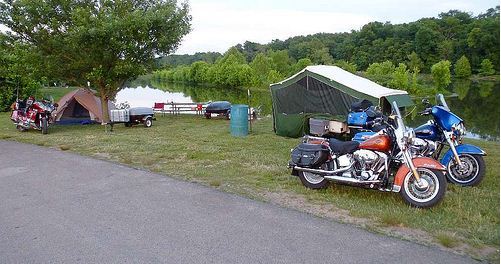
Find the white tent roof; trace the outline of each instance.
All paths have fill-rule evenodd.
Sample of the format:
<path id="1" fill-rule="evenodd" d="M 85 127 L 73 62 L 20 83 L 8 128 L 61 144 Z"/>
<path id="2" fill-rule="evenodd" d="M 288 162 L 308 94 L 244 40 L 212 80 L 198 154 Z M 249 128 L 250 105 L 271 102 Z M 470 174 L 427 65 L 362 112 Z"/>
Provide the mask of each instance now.
<path id="1" fill-rule="evenodd" d="M 362 93 L 379 98 L 391 95 L 408 94 L 406 91 L 391 89 L 380 85 L 376 83 L 364 78 L 351 73 L 340 68 L 335 66 L 319 65 L 309 66 L 304 69 L 291 77 L 276 84 L 281 84 L 289 80 L 294 78 L 298 75 L 306 71 L 312 72 L 330 79 L 330 80 L 341 84 L 359 92 Z"/>

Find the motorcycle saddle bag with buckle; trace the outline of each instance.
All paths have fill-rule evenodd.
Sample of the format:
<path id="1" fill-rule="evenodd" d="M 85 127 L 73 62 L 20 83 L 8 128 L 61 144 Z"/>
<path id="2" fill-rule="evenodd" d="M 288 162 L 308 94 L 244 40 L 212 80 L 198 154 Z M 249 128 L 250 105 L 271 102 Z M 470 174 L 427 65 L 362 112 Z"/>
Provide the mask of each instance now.
<path id="1" fill-rule="evenodd" d="M 291 153 L 291 159 L 292 163 L 298 166 L 310 168 L 317 168 L 328 160 L 329 156 L 329 149 L 327 146 L 320 144 L 314 144 L 302 143 L 295 148 Z"/>

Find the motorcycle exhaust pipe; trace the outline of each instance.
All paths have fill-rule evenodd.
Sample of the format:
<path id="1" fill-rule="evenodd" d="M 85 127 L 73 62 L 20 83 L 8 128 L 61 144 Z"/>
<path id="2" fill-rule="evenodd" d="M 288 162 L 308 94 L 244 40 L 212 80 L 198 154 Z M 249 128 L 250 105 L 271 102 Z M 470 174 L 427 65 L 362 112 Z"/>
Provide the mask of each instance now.
<path id="1" fill-rule="evenodd" d="M 318 169 L 303 168 L 303 167 L 294 166 L 294 170 L 313 173 L 322 175 L 325 179 L 333 181 L 348 183 L 355 184 L 371 184 L 380 183 L 380 181 L 378 180 L 366 181 L 358 180 L 358 179 L 334 175 L 334 174 L 338 174 L 346 171 L 350 169 L 353 165 L 353 163 L 349 166 L 331 171 L 322 170 Z"/>
<path id="2" fill-rule="evenodd" d="M 323 176 L 328 175 L 332 175 L 344 172 L 350 169 L 353 165 L 353 163 L 349 165 L 349 166 L 335 170 L 331 171 L 318 169 L 305 168 L 297 166 L 294 166 L 294 170 L 300 171 L 313 173 L 315 174 L 319 174 Z"/>
<path id="3" fill-rule="evenodd" d="M 333 181 L 349 183 L 356 184 L 370 184 L 379 183 L 382 181 L 376 180 L 368 181 L 364 181 L 353 178 L 344 177 L 340 176 L 324 176 L 325 179 Z"/>

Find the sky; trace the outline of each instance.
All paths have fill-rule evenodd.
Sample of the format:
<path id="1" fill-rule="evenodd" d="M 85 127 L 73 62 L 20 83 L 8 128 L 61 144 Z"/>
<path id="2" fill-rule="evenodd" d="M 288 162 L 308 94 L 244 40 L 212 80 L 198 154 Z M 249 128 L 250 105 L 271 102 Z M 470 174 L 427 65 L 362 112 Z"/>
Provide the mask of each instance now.
<path id="1" fill-rule="evenodd" d="M 185 36 L 180 46 L 174 54 L 193 54 L 197 52 L 217 51 L 223 53 L 231 46 L 249 41 L 265 44 L 274 39 L 284 40 L 290 37 L 324 32 L 328 33 L 347 32 L 360 29 L 364 24 L 374 21 L 384 22 L 388 21 L 394 24 L 412 22 L 424 17 L 437 17 L 439 13 L 446 12 L 453 9 L 469 12 L 475 16 L 500 4 L 498 0 L 415 0 L 402 1 L 394 0 L 353 0 L 347 1 L 327 0 L 196 0 L 189 0 L 192 18 L 192 32 Z"/>

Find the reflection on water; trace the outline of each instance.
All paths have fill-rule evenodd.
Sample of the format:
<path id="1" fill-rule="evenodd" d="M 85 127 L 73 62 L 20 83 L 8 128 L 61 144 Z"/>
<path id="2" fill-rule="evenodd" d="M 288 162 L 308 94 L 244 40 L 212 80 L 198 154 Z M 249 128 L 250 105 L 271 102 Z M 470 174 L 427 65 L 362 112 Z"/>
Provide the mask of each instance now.
<path id="1" fill-rule="evenodd" d="M 189 103 L 193 102 L 191 97 L 187 96 L 181 92 L 170 92 L 153 88 L 140 86 L 135 88 L 125 88 L 120 91 L 117 95 L 115 100 L 117 104 L 128 102 L 131 107 L 152 107 L 155 102 L 164 102 Z"/>
<path id="2" fill-rule="evenodd" d="M 499 82 L 485 81 L 460 80 L 453 83 L 450 93 L 454 96 L 448 96 L 446 99 L 452 111 L 464 120 L 469 133 L 467 137 L 479 138 L 489 140 L 499 140 L 500 115 L 499 110 Z M 117 94 L 117 103 L 127 101 L 132 107 L 141 106 L 152 107 L 155 102 L 191 102 L 228 101 L 234 104 L 248 104 L 247 89 L 206 87 L 184 85 L 161 82 L 155 79 L 141 79 L 128 85 L 135 88 L 125 88 Z M 271 114 L 271 96 L 268 90 L 251 91 L 250 107 L 260 108 L 262 116 Z M 416 108 L 411 116 L 407 118 L 406 123 L 410 126 L 415 127 L 427 121 L 430 117 L 415 116 L 415 112 L 422 110 L 421 98 L 416 98 Z M 434 103 L 434 95 L 429 97 L 430 102 Z"/>
<path id="3" fill-rule="evenodd" d="M 454 113 L 464 120 L 468 133 L 467 137 L 499 141 L 499 133 L 500 119 L 499 104 L 500 96 L 499 82 L 489 81 L 481 81 L 461 80 L 453 83 L 451 90 L 452 96 L 447 96 L 446 100 L 453 113 Z M 409 126 L 415 126 L 423 123 L 430 118 L 417 116 L 412 120 L 408 120 Z M 420 98 L 415 101 L 417 107 L 417 111 L 421 111 L 423 107 L 420 102 Z M 434 96 L 429 97 L 430 102 L 435 103 Z"/>

